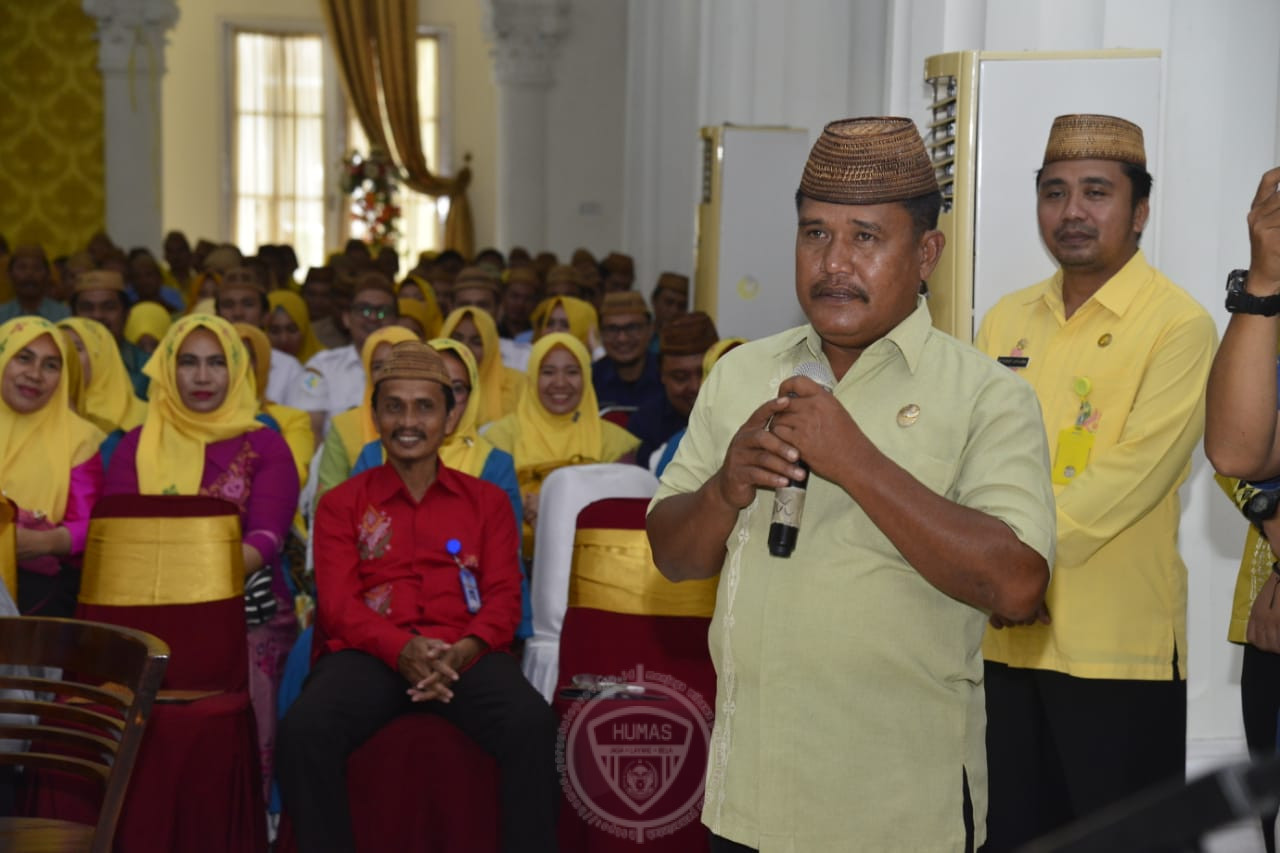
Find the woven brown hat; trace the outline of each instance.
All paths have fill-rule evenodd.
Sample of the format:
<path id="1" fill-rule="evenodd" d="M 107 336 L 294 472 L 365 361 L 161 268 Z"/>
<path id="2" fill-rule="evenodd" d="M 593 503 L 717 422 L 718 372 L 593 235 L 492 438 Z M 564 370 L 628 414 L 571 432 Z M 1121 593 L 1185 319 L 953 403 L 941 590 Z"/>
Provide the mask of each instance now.
<path id="1" fill-rule="evenodd" d="M 243 256 L 234 246 L 224 245 L 211 249 L 204 258 L 204 269 L 221 275 L 231 268 L 240 265 L 243 261 Z"/>
<path id="2" fill-rule="evenodd" d="M 125 289 L 124 279 L 120 272 L 112 270 L 91 270 L 78 274 L 75 285 L 75 292 L 80 293 L 88 291 L 111 290 L 123 293 Z"/>
<path id="3" fill-rule="evenodd" d="M 612 252 L 600 263 L 608 272 L 629 275 L 634 275 L 634 262 L 632 257 L 628 255 L 616 252 Z"/>
<path id="4" fill-rule="evenodd" d="M 495 295 L 500 294 L 500 286 L 498 277 L 487 267 L 474 266 L 464 268 L 459 272 L 454 282 L 454 292 L 466 288 L 485 288 L 491 290 Z"/>
<path id="5" fill-rule="evenodd" d="M 256 291 L 265 294 L 267 290 L 265 284 L 252 268 L 245 266 L 236 266 L 226 270 L 216 288 L 216 293 L 221 294 L 229 291 L 247 289 Z"/>
<path id="6" fill-rule="evenodd" d="M 659 291 L 663 290 L 667 290 L 687 298 L 689 290 L 689 277 L 672 272 L 663 272 L 659 277 L 654 290 L 655 294 Z"/>
<path id="7" fill-rule="evenodd" d="M 537 272 L 532 266 L 510 267 L 507 281 L 508 287 L 512 284 L 520 283 L 529 285 L 540 291 L 542 288 L 542 281 Z"/>
<path id="8" fill-rule="evenodd" d="M 351 291 L 352 296 L 363 291 L 379 290 L 389 294 L 394 298 L 396 297 L 395 289 L 389 278 L 381 272 L 369 270 L 362 273 L 357 277 Z M 339 275 L 335 283 L 335 290 L 343 280 L 343 276 Z"/>
<path id="9" fill-rule="evenodd" d="M 650 317 L 650 311 L 642 295 L 634 291 L 618 291 L 607 294 L 600 309 L 599 316 L 602 321 L 609 316 L 623 314 L 640 314 Z"/>
<path id="10" fill-rule="evenodd" d="M 1139 126 L 1123 118 L 1096 114 L 1059 115 L 1053 122 L 1046 147 L 1043 164 L 1067 160 L 1093 159 L 1114 160 L 1146 168 L 1143 131 Z"/>
<path id="11" fill-rule="evenodd" d="M 594 266 L 597 262 L 593 254 L 586 248 L 581 247 L 574 250 L 571 257 L 570 265 L 575 266 L 586 264 Z"/>
<path id="12" fill-rule="evenodd" d="M 580 286 L 580 278 L 577 271 L 573 267 L 565 265 L 555 265 L 547 272 L 546 279 L 546 284 L 549 286 L 556 283 L 565 282 L 569 282 L 576 286 Z"/>
<path id="13" fill-rule="evenodd" d="M 908 199 L 939 191 L 934 170 L 919 133 L 911 119 L 898 117 L 864 117 L 847 119 L 828 124 L 812 148 L 802 174 L 800 190 L 803 195 L 815 200 L 839 204 L 868 205 Z"/>
<path id="14" fill-rule="evenodd" d="M 439 354 L 428 345 L 420 341 L 401 341 L 394 344 L 387 359 L 381 363 L 373 378 L 375 384 L 389 379 L 409 379 L 434 381 L 446 387 L 452 384 Z"/>
<path id="15" fill-rule="evenodd" d="M 679 315 L 666 322 L 660 335 L 660 353 L 664 355 L 682 356 L 689 355 L 702 355 L 719 340 L 718 335 L 713 319 L 702 310 Z"/>

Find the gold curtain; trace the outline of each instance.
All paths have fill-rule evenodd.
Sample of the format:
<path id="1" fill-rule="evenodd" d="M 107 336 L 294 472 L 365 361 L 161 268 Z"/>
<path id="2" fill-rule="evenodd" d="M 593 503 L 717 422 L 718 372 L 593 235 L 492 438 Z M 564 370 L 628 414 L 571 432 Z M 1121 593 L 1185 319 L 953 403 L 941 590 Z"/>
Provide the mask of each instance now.
<path id="1" fill-rule="evenodd" d="M 404 173 L 407 186 L 420 193 L 451 198 L 445 225 L 444 244 L 470 259 L 474 250 L 474 229 L 466 191 L 472 175 L 466 166 L 453 179 L 432 174 L 422 151 L 416 90 L 417 64 L 416 54 L 417 0 L 321 0 L 347 94 L 372 147 L 387 154 Z"/>

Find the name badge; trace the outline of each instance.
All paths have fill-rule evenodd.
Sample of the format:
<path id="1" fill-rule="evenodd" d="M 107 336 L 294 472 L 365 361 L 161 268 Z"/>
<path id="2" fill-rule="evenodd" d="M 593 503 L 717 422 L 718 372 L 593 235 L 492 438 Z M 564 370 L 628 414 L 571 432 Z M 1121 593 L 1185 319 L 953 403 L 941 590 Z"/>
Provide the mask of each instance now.
<path id="1" fill-rule="evenodd" d="M 475 614 L 481 609 L 481 599 L 475 575 L 468 568 L 462 567 L 459 571 L 459 576 L 467 608 L 470 613 Z"/>
<path id="2" fill-rule="evenodd" d="M 1024 356 L 1000 356 L 996 359 L 1001 365 L 1015 369 L 1028 367 L 1029 362 L 1029 358 Z"/>
<path id="3" fill-rule="evenodd" d="M 1095 435 L 1079 426 L 1060 430 L 1052 473 L 1052 482 L 1061 485 L 1069 484 L 1086 469 Z"/>

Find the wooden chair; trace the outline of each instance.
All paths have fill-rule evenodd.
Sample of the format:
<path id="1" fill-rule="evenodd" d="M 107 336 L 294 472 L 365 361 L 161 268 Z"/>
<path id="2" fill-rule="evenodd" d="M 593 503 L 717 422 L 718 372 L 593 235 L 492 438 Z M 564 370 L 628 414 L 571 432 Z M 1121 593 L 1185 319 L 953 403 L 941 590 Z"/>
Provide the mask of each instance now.
<path id="1" fill-rule="evenodd" d="M 0 618 L 0 663 L 7 665 L 0 677 L 0 713 L 19 716 L 0 716 L 0 737 L 24 748 L 18 751 L 0 751 L 0 764 L 70 773 L 102 783 L 104 791 L 96 826 L 39 818 L 0 818 L 0 850 L 18 853 L 25 851 L 85 851 L 109 853 L 142 734 L 168 661 L 169 649 L 163 641 L 144 632 L 94 622 L 29 616 Z M 61 668 L 63 679 L 7 674 L 7 666 Z"/>

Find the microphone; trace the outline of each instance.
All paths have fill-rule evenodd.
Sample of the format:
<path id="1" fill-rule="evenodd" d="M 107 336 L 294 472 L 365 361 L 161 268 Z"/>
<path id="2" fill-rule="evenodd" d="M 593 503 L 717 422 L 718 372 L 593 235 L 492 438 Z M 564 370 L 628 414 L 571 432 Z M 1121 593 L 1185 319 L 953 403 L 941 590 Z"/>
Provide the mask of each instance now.
<path id="1" fill-rule="evenodd" d="M 801 480 L 789 480 L 788 485 L 776 488 L 768 539 L 768 551 L 774 557 L 789 558 L 797 544 L 808 480 L 807 476 Z M 830 393 L 835 383 L 834 376 L 825 364 L 815 361 L 800 363 L 794 370 L 793 376 L 804 376 L 814 381 Z M 800 459 L 796 464 L 808 472 L 808 466 Z"/>

